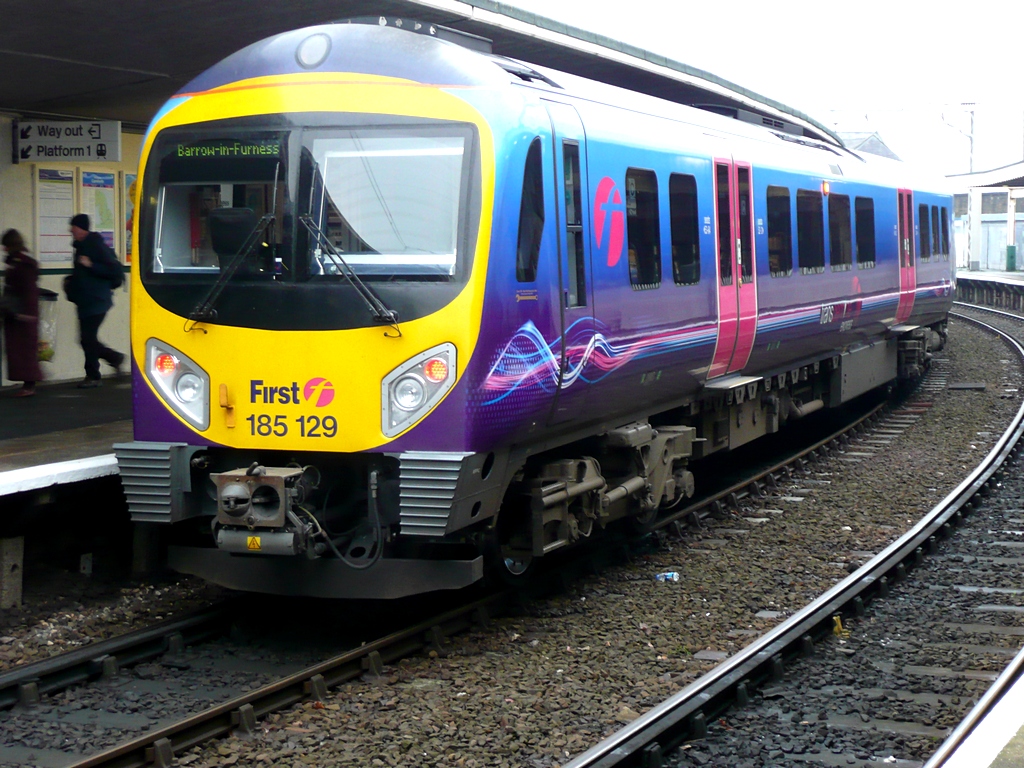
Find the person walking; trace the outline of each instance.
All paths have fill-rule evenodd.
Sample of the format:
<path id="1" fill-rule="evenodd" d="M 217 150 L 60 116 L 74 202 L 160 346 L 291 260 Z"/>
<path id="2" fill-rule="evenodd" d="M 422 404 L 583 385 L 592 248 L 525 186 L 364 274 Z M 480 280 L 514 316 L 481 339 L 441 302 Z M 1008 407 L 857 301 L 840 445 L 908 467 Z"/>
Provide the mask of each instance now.
<path id="1" fill-rule="evenodd" d="M 94 388 L 102 385 L 99 363 L 101 359 L 109 363 L 120 374 L 125 355 L 107 347 L 98 339 L 98 331 L 113 303 L 112 290 L 123 282 L 122 268 L 116 256 L 103 240 L 99 233 L 90 231 L 90 221 L 87 214 L 80 213 L 74 216 L 70 221 L 75 255 L 72 273 L 64 284 L 68 299 L 76 304 L 80 330 L 80 341 L 85 357 L 85 379 L 78 384 L 78 388 Z"/>
<path id="2" fill-rule="evenodd" d="M 24 382 L 22 388 L 15 393 L 14 397 L 27 397 L 35 395 L 35 384 L 43 378 L 38 359 L 38 279 L 39 269 L 37 261 L 28 254 L 21 234 L 16 229 L 7 229 L 0 240 L 6 254 L 3 297 L 4 339 L 8 362 L 8 376 L 11 380 Z"/>

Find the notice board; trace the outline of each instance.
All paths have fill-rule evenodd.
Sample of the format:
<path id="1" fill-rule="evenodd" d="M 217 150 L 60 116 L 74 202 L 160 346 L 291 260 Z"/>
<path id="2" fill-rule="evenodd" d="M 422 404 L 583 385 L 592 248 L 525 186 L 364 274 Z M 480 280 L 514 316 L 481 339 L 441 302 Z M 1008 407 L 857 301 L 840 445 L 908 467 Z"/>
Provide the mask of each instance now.
<path id="1" fill-rule="evenodd" d="M 40 263 L 66 263 L 70 265 L 73 253 L 69 222 L 74 213 L 74 172 L 70 170 L 60 170 L 37 167 L 34 177 L 36 216 L 37 222 L 36 231 L 37 235 L 36 254 Z"/>

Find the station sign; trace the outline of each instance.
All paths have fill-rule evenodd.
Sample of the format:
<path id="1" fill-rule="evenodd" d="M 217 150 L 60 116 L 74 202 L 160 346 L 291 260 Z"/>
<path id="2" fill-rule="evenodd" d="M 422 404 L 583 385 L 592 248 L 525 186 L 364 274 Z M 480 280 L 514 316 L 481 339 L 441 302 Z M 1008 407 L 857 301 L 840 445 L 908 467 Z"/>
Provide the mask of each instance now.
<path id="1" fill-rule="evenodd" d="M 18 121 L 13 124 L 13 163 L 45 161 L 66 162 L 119 162 L 121 158 L 121 121 L 55 121 Z"/>

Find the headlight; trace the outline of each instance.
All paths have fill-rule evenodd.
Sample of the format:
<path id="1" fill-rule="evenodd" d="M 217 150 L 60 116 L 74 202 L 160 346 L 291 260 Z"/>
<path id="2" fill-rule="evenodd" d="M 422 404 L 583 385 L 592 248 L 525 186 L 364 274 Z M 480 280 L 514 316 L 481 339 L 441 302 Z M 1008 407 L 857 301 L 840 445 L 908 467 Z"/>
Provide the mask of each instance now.
<path id="1" fill-rule="evenodd" d="M 178 378 L 175 387 L 175 394 L 182 403 L 190 403 L 194 402 L 201 396 L 203 389 L 202 381 L 199 377 L 192 373 L 185 373 Z"/>
<path id="2" fill-rule="evenodd" d="M 420 354 L 390 372 L 382 381 L 382 430 L 386 437 L 393 437 L 403 431 L 433 408 L 455 383 L 456 375 L 456 350 L 453 344 L 445 343 Z"/>
<path id="3" fill-rule="evenodd" d="M 186 421 L 201 431 L 209 427 L 209 400 L 210 382 L 208 374 L 193 361 L 169 345 L 155 339 L 149 339 L 146 345 L 146 376 L 168 406 Z"/>
<path id="4" fill-rule="evenodd" d="M 409 375 L 397 380 L 394 389 L 394 400 L 397 407 L 404 411 L 414 411 L 425 401 L 424 383 L 416 376 Z"/>

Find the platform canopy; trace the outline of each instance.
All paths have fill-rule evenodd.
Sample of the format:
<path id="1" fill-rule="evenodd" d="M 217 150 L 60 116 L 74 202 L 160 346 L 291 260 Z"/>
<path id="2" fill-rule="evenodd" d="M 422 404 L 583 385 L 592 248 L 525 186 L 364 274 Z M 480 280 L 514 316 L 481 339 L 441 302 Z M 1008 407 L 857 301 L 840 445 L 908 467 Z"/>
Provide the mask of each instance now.
<path id="1" fill-rule="evenodd" d="M 985 171 L 962 174 L 949 175 L 947 178 L 957 184 L 959 189 L 963 189 L 975 187 L 1024 187 L 1024 162 L 1018 162 L 1009 165 Z"/>
<path id="2" fill-rule="evenodd" d="M 49 0 L 5 4 L 0 34 L 0 111 L 28 118 L 59 117 L 121 120 L 127 130 L 143 128 L 165 100 L 205 69 L 231 53 L 261 39 L 283 31 L 347 18 L 367 16 L 412 19 L 442 25 L 491 40 L 494 53 L 688 104 L 703 106 L 757 120 L 832 143 L 842 143 L 832 131 L 800 112 L 679 62 L 491 0 L 317 0 L 256 4 L 249 0 L 178 0 L 174 2 L 140 2 L 136 0 Z M 680 36 L 679 58 L 685 58 L 684 35 Z"/>

